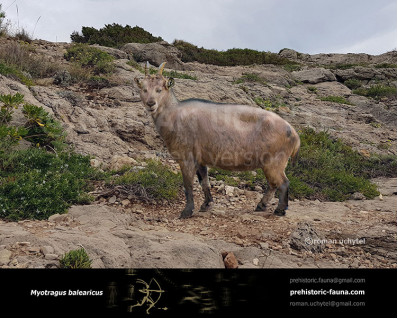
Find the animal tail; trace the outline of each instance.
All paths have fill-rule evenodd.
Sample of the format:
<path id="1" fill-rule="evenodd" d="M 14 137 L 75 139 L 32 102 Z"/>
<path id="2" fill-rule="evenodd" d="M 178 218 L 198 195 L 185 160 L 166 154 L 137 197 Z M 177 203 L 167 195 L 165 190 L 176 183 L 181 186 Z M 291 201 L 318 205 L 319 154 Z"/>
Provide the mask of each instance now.
<path id="1" fill-rule="evenodd" d="M 297 135 L 297 140 L 295 144 L 294 148 L 291 155 L 292 166 L 294 167 L 297 166 L 298 157 L 299 155 L 300 143 L 300 139 Z"/>

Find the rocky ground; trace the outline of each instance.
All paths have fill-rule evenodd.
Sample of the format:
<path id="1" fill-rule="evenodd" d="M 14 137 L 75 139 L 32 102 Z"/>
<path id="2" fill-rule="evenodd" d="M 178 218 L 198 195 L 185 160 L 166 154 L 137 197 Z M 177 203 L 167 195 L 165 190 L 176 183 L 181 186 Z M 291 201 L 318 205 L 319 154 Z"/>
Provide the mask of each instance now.
<path id="1" fill-rule="evenodd" d="M 60 256 L 70 250 L 83 246 L 93 261 L 93 267 L 224 268 L 222 252 L 233 252 L 232 266 L 242 268 L 339 267 L 396 268 L 396 179 L 381 178 L 376 180 L 382 196 L 372 200 L 365 200 L 360 196 L 343 203 L 337 203 L 303 200 L 291 202 L 286 217 L 277 217 L 270 213 L 252 213 L 261 196 L 260 192 L 235 189 L 212 180 L 212 191 L 215 203 L 211 211 L 204 213 L 196 212 L 190 220 L 177 219 L 184 204 L 183 198 L 173 203 L 145 203 L 133 198 L 101 197 L 89 206 L 73 206 L 66 215 L 54 215 L 47 221 L 21 221 L 17 223 L 0 221 L 0 268 L 57 267 Z M 359 79 L 365 86 L 377 83 L 396 84 L 396 68 L 375 68 L 380 63 L 396 63 L 396 51 L 377 56 L 347 54 L 301 55 L 289 49 L 279 53 L 301 64 L 301 70 L 290 72 L 279 66 L 269 65 L 237 67 L 223 67 L 180 62 L 175 55 L 161 55 L 162 49 L 144 46 L 142 55 L 154 64 L 167 59 L 180 72 L 195 76 L 198 80 L 176 79 L 175 93 L 179 99 L 194 97 L 216 101 L 256 105 L 254 100 L 257 96 L 279 105 L 277 112 L 297 128 L 309 126 L 319 130 L 328 130 L 331 135 L 340 138 L 367 157 L 371 153 L 396 154 L 396 97 L 377 100 L 353 94 L 343 83 L 347 79 Z M 94 155 L 93 166 L 115 167 L 131 158 L 138 160 L 154 157 L 175 166 L 140 102 L 133 79 L 144 75 L 126 63 L 137 48 L 128 47 L 125 51 L 105 49 L 115 56 L 116 69 L 111 81 L 112 87 L 97 89 L 76 85 L 61 86 L 53 84 L 53 79 L 41 79 L 38 84 L 29 88 L 18 82 L 0 75 L 0 94 L 21 92 L 27 102 L 41 106 L 62 122 L 68 134 L 68 139 L 80 153 Z M 37 54 L 43 54 L 51 61 L 67 65 L 62 55 L 67 45 L 39 41 L 33 44 Z M 235 82 L 246 73 L 255 73 L 266 82 Z M 321 101 L 324 96 L 340 96 L 347 99 L 352 105 Z M 198 208 L 202 200 L 200 186 L 196 183 L 195 198 Z M 330 65 L 353 64 L 348 69 L 330 69 Z M 13 123 L 23 122 L 23 118 L 17 109 Z"/>

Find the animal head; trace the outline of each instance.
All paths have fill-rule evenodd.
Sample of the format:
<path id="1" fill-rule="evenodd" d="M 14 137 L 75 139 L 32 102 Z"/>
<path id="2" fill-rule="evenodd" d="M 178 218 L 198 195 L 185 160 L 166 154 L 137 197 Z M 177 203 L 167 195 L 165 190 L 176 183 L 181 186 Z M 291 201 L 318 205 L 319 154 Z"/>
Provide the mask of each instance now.
<path id="1" fill-rule="evenodd" d="M 148 61 L 145 68 L 145 77 L 142 81 L 135 77 L 135 81 L 140 89 L 140 94 L 141 100 L 144 105 L 149 112 L 154 115 L 162 109 L 167 103 L 169 96 L 170 92 L 170 88 L 174 86 L 174 78 L 165 78 L 162 74 L 166 62 L 163 62 L 159 67 L 159 72 L 155 75 L 148 75 Z"/>

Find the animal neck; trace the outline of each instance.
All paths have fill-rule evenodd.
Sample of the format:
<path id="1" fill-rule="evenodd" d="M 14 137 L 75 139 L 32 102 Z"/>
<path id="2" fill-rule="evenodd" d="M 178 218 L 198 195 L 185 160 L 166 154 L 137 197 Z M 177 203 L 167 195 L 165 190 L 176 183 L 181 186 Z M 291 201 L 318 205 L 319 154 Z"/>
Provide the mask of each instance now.
<path id="1" fill-rule="evenodd" d="M 170 89 L 169 94 L 162 100 L 160 105 L 159 107 L 159 111 L 152 115 L 154 122 L 156 123 L 159 117 L 162 117 L 162 113 L 163 114 L 169 110 L 173 109 L 178 106 L 178 105 L 180 102 L 176 97 L 172 89 Z"/>
<path id="2" fill-rule="evenodd" d="M 169 91 L 168 100 L 167 98 L 166 105 L 169 107 L 176 107 L 178 105 L 179 101 L 176 97 L 172 88 L 170 88 Z"/>

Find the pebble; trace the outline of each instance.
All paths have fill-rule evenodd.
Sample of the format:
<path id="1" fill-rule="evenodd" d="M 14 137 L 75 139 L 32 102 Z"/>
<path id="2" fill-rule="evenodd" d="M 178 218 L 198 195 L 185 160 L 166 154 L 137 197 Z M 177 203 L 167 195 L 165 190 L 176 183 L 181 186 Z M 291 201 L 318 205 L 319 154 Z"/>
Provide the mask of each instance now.
<path id="1" fill-rule="evenodd" d="M 260 243 L 261 248 L 264 249 L 269 249 L 269 244 L 267 243 Z"/>
<path id="2" fill-rule="evenodd" d="M 120 203 L 124 206 L 126 206 L 130 204 L 130 200 L 126 199 L 124 200 Z"/>
<path id="3" fill-rule="evenodd" d="M 234 196 L 234 187 L 226 185 L 225 188 L 225 193 L 226 195 L 231 197 Z"/>
<path id="4" fill-rule="evenodd" d="M 113 196 L 109 198 L 108 202 L 111 204 L 114 204 L 116 201 L 116 197 L 114 194 Z"/>
<path id="5" fill-rule="evenodd" d="M 54 253 L 54 248 L 51 246 L 42 246 L 40 249 L 40 250 L 43 255 L 52 254 Z"/>
<path id="6" fill-rule="evenodd" d="M 253 264 L 256 266 L 258 266 L 259 263 L 259 259 L 258 258 L 254 258 L 253 260 Z"/>
<path id="7" fill-rule="evenodd" d="M 235 256 L 232 252 L 228 252 L 224 258 L 224 262 L 225 268 L 231 269 L 235 269 L 238 268 L 238 262 Z M 223 257 L 225 254 L 224 252 Z"/>
<path id="8" fill-rule="evenodd" d="M 49 260 L 53 260 L 58 259 L 58 255 L 54 254 L 46 254 L 45 257 L 45 259 Z"/>
<path id="9" fill-rule="evenodd" d="M 11 259 L 12 252 L 6 249 L 4 249 L 0 251 L 0 266 L 8 264 L 10 261 L 10 257 Z"/>

